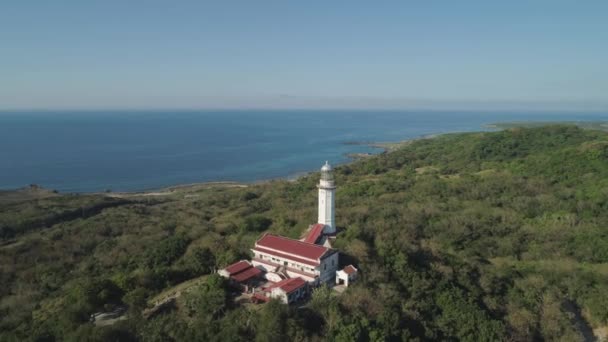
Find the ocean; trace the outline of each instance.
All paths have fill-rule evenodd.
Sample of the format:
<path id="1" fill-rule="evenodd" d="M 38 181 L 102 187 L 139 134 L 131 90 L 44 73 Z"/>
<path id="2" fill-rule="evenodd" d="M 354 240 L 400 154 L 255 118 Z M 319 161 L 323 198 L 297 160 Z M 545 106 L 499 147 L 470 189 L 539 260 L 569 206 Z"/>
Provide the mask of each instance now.
<path id="1" fill-rule="evenodd" d="M 125 191 L 142 191 L 183 184 L 213 181 L 231 181 L 248 182 L 293 176 L 318 169 L 328 159 L 333 165 L 349 162 L 348 153 L 376 153 L 382 151 L 365 145 L 352 144 L 352 142 L 375 142 L 398 141 L 439 133 L 489 130 L 483 126 L 488 123 L 519 121 L 597 121 L 608 120 L 608 113 L 582 113 L 427 111 L 386 111 L 308 110 L 224 111 L 87 111 L 0 112 L 0 189 L 13 189 L 33 184 L 64 192 Z"/>

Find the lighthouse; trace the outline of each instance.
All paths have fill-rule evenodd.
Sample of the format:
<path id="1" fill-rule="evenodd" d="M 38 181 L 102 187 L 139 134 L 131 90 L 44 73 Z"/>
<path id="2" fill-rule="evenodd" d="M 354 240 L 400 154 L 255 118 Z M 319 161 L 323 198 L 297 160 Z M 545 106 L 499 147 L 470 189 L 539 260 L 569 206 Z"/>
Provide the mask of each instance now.
<path id="1" fill-rule="evenodd" d="M 336 230 L 335 221 L 335 190 L 336 188 L 333 177 L 332 168 L 326 160 L 326 164 L 321 167 L 321 177 L 318 186 L 319 191 L 318 210 L 318 223 L 325 225 L 324 232 L 326 234 L 335 234 Z"/>

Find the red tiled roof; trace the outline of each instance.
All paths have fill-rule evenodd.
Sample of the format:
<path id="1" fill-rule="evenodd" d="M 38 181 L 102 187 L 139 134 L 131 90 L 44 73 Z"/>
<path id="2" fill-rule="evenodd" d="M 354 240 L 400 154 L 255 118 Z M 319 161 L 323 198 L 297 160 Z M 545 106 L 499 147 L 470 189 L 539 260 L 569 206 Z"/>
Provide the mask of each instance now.
<path id="1" fill-rule="evenodd" d="M 251 267 L 252 267 L 250 263 L 249 262 L 245 260 L 240 260 L 242 261 L 237 262 L 226 267 L 225 269 L 231 276 L 243 271 Z"/>
<path id="2" fill-rule="evenodd" d="M 302 287 L 306 284 L 306 281 L 299 277 L 297 278 L 292 278 L 283 280 L 284 283 L 281 285 L 279 287 L 288 294 Z"/>
<path id="3" fill-rule="evenodd" d="M 343 268 L 343 270 L 345 273 L 349 274 L 349 275 L 357 272 L 357 270 L 354 266 L 350 265 L 347 266 Z"/>
<path id="4" fill-rule="evenodd" d="M 286 292 L 288 294 L 302 287 L 306 284 L 306 281 L 299 277 L 295 278 L 288 278 L 274 284 L 266 289 L 268 291 L 272 289 L 273 288 L 279 288 Z"/>
<path id="5" fill-rule="evenodd" d="M 261 270 L 255 267 L 251 267 L 241 272 L 240 272 L 233 276 L 231 276 L 232 279 L 238 282 L 244 282 L 260 275 L 262 272 Z"/>
<path id="6" fill-rule="evenodd" d="M 272 250 L 266 249 L 267 248 L 254 247 L 253 250 L 256 251 L 265 253 L 290 260 L 296 261 L 296 262 L 312 266 L 318 266 L 320 263 L 316 261 L 311 261 L 309 260 L 296 257 L 282 253 L 276 252 Z"/>
<path id="7" fill-rule="evenodd" d="M 320 223 L 313 225 L 313 226 L 306 237 L 304 241 L 304 242 L 313 244 L 316 243 L 320 236 L 322 235 L 325 225 Z"/>
<path id="8" fill-rule="evenodd" d="M 256 242 L 256 247 L 261 247 L 275 250 L 279 252 L 291 254 L 304 258 L 314 260 L 320 259 L 329 249 L 325 247 L 288 238 L 270 234 L 266 234 Z"/>

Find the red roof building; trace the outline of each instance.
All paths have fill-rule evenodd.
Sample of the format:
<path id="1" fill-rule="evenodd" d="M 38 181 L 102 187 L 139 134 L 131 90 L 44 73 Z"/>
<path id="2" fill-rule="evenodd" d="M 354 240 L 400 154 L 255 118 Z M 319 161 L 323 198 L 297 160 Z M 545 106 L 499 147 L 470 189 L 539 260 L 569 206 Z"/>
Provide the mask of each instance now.
<path id="1" fill-rule="evenodd" d="M 252 267 L 248 260 L 242 260 L 228 266 L 224 269 L 228 274 L 230 276 L 231 276 L 238 273 L 243 271 L 251 267 Z"/>
<path id="2" fill-rule="evenodd" d="M 253 255 L 252 264 L 267 272 L 272 272 L 285 274 L 288 278 L 295 278 L 300 277 L 306 281 L 317 284 L 333 281 L 338 263 L 338 252 L 328 247 L 321 246 L 306 242 L 271 234 L 265 234 L 257 241 L 252 249 Z"/>
<path id="3" fill-rule="evenodd" d="M 285 279 L 280 282 L 273 285 L 273 288 L 279 288 L 283 291 L 288 294 L 292 293 L 298 289 L 304 286 L 305 286 L 306 283 L 302 278 L 298 277 L 299 278 L 291 278 Z"/>
<path id="4" fill-rule="evenodd" d="M 357 279 L 358 270 L 353 265 L 349 265 L 343 268 L 343 269 L 336 272 L 336 285 L 340 285 L 349 286 L 350 284 L 351 283 Z"/>
<path id="5" fill-rule="evenodd" d="M 316 245 L 289 238 L 271 234 L 266 234 L 256 242 L 255 247 L 286 254 L 303 259 L 309 259 L 307 260 L 317 261 L 323 257 L 330 249 L 326 247 Z"/>
<path id="6" fill-rule="evenodd" d="M 283 303 L 288 304 L 303 298 L 307 295 L 307 282 L 298 276 L 297 278 L 291 278 L 285 279 L 265 289 L 265 291 L 269 293 L 269 297 L 280 299 Z"/>
<path id="7" fill-rule="evenodd" d="M 234 281 L 238 283 L 245 283 L 253 279 L 259 277 L 263 273 L 262 270 L 252 266 L 250 262 L 246 260 L 242 260 L 230 265 L 225 268 L 218 271 L 218 274 L 224 277 Z"/>
<path id="8" fill-rule="evenodd" d="M 230 279 L 231 279 L 237 282 L 242 283 L 246 282 L 261 275 L 263 272 L 259 269 L 255 267 L 251 267 L 230 277 Z"/>
<path id="9" fill-rule="evenodd" d="M 258 247 L 255 247 L 251 250 L 256 251 L 262 253 L 266 253 L 280 258 L 293 260 L 299 263 L 311 266 L 318 266 L 319 262 L 316 260 L 310 259 L 306 259 L 294 256 L 293 254 L 282 253 L 277 251 L 273 249 L 262 248 Z"/>

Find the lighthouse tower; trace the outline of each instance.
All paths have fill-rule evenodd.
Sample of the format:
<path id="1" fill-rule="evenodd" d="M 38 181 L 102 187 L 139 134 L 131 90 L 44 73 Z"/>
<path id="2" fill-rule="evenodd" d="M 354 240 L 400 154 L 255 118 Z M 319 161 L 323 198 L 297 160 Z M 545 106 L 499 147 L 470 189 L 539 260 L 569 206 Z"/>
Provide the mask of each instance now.
<path id="1" fill-rule="evenodd" d="M 335 221 L 335 189 L 336 189 L 332 172 L 332 168 L 326 160 L 326 162 L 321 169 L 321 177 L 318 186 L 319 191 L 318 210 L 318 223 L 325 225 L 324 232 L 326 234 L 335 234 L 336 230 Z"/>

